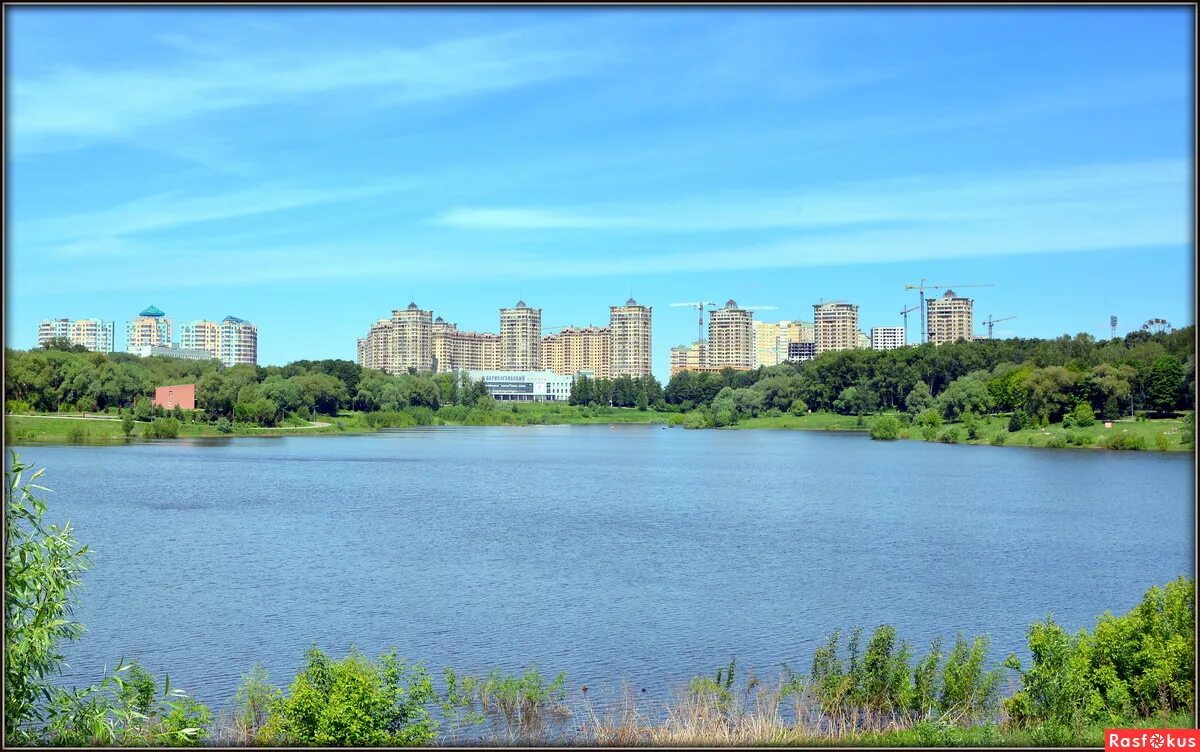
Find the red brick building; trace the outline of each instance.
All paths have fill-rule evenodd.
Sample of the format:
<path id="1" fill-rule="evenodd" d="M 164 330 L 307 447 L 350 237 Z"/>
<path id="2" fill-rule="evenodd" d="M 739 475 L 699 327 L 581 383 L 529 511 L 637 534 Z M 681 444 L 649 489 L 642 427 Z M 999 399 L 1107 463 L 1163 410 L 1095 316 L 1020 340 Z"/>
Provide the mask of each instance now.
<path id="1" fill-rule="evenodd" d="M 186 410 L 195 410 L 195 384 L 177 384 L 157 387 L 152 404 L 170 410 L 177 406 Z"/>

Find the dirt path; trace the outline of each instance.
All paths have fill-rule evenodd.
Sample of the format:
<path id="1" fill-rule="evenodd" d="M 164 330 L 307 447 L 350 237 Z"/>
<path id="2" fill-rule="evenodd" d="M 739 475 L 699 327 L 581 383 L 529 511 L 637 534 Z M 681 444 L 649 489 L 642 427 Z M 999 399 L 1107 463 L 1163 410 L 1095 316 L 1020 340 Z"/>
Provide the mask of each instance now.
<path id="1" fill-rule="evenodd" d="M 312 428 L 327 427 L 333 424 L 325 422 L 316 422 L 310 421 L 308 426 L 293 426 L 271 427 L 246 427 L 250 430 L 290 430 L 294 429 L 298 430 Z"/>

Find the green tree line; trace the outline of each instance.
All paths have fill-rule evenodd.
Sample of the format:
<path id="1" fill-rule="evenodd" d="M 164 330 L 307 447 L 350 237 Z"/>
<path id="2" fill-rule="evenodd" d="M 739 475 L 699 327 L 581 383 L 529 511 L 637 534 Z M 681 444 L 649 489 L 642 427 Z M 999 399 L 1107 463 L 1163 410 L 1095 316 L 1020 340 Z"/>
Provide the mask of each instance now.
<path id="1" fill-rule="evenodd" d="M 685 411 L 700 408 L 707 412 L 710 424 L 720 426 L 765 413 L 828 411 L 855 416 L 895 410 L 916 415 L 932 409 L 948 420 L 991 412 L 1019 412 L 1033 420 L 1058 421 L 1085 403 L 1094 415 L 1109 419 L 1143 409 L 1162 414 L 1191 407 L 1195 397 L 1194 326 L 1169 333 L 1134 332 L 1124 337 L 1098 341 L 1085 334 L 1048 340 L 1024 339 L 970 341 L 879 351 L 859 349 L 824 353 L 810 361 L 745 371 L 725 370 L 718 373 L 681 372 L 672 377 L 664 391 L 664 401 Z"/>

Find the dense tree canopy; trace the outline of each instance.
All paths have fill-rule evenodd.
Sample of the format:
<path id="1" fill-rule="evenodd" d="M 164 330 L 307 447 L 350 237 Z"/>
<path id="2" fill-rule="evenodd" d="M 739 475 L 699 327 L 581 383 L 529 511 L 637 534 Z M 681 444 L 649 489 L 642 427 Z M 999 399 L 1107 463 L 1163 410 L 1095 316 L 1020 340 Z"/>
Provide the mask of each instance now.
<path id="1" fill-rule="evenodd" d="M 1084 401 L 1098 414 L 1115 411 L 1127 414 L 1133 409 L 1168 410 L 1190 408 L 1194 393 L 1195 369 L 1193 326 L 1167 334 L 1133 333 L 1124 338 L 1099 341 L 1085 334 L 1047 340 L 1025 339 L 990 340 L 934 345 L 930 344 L 887 351 L 859 349 L 825 353 L 811 361 L 743 371 L 728 369 L 719 373 L 681 372 L 672 377 L 664 391 L 665 402 L 686 409 L 705 405 L 711 411 L 731 408 L 727 394 L 717 402 L 722 390 L 753 389 L 762 395 L 761 410 L 786 410 L 798 399 L 809 408 L 853 414 L 897 409 L 915 415 L 934 407 L 953 420 L 965 413 L 1008 412 L 1020 410 L 1034 417 L 1057 420 Z"/>

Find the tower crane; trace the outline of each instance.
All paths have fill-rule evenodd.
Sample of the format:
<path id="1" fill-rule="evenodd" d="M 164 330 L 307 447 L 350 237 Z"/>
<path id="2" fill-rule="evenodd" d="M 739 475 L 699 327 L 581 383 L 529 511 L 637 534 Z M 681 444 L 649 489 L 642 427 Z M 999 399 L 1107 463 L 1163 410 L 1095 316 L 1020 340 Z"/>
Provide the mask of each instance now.
<path id="1" fill-rule="evenodd" d="M 988 319 L 981 322 L 983 324 L 987 326 L 989 340 L 993 339 L 993 324 L 1009 320 L 1016 318 L 1016 316 L 1010 316 L 998 319 L 994 319 L 990 314 Z"/>
<path id="2" fill-rule="evenodd" d="M 683 307 L 696 308 L 698 313 L 698 335 L 697 342 L 704 342 L 703 329 L 704 321 L 703 314 L 706 308 L 710 306 L 715 307 L 717 304 L 711 301 L 701 301 L 697 302 L 673 303 L 668 307 Z"/>
<path id="3" fill-rule="evenodd" d="M 908 314 L 919 309 L 920 306 L 915 305 L 907 308 L 903 308 L 900 313 L 903 318 L 904 336 L 904 342 L 907 346 L 907 318 Z"/>
<path id="4" fill-rule="evenodd" d="M 913 285 L 905 285 L 905 290 L 910 290 L 915 289 L 919 291 L 920 304 L 919 305 L 922 311 L 921 321 L 922 325 L 921 332 L 921 344 L 927 341 L 925 308 L 926 302 L 925 291 L 931 289 L 942 289 L 976 287 L 993 287 L 994 283 L 966 284 L 939 284 L 935 285 L 931 284 L 926 284 L 926 279 L 922 278 L 919 284 Z"/>

